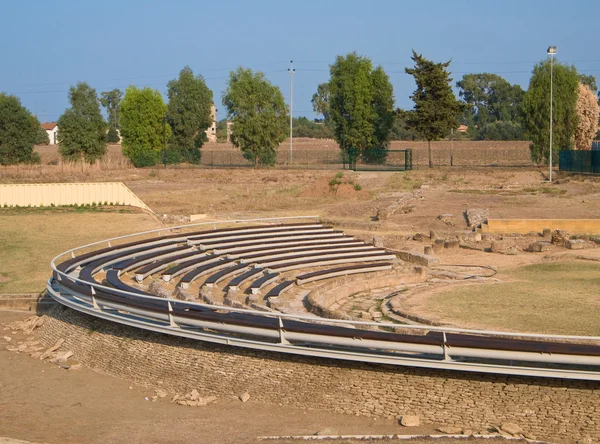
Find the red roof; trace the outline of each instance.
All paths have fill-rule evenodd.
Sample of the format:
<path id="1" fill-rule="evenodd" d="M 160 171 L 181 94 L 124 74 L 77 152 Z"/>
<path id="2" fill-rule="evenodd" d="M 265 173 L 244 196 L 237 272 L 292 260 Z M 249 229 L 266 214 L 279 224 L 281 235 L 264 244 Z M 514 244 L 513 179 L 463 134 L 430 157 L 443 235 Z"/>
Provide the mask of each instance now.
<path id="1" fill-rule="evenodd" d="M 53 122 L 51 122 L 41 123 L 41 127 L 46 130 L 50 130 L 54 129 L 57 125 L 57 123 Z"/>

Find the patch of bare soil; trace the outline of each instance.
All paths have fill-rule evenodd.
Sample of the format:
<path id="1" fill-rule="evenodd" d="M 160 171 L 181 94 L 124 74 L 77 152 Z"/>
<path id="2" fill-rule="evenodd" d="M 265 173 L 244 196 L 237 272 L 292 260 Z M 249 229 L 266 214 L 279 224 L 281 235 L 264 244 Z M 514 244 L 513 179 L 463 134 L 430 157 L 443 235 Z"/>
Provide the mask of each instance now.
<path id="1" fill-rule="evenodd" d="M 259 404 L 250 400 L 244 404 L 236 398 L 219 398 L 216 403 L 203 407 L 191 408 L 170 403 L 169 397 L 153 402 L 144 399 L 153 397 L 154 391 L 131 385 L 126 381 L 97 373 L 85 367 L 78 371 L 65 370 L 55 364 L 35 359 L 21 353 L 12 353 L 6 350 L 7 341 L 0 338 L 0 436 L 52 444 L 57 443 L 125 444 L 136 443 L 256 443 L 259 436 L 308 435 L 329 427 L 343 434 L 429 434 L 435 432 L 432 426 L 402 428 L 393 420 L 372 419 L 282 406 Z M 28 317 L 30 313 L 0 311 L 0 323 L 5 324 Z M 10 335 L 12 345 L 25 340 L 25 336 L 3 330 L 3 336 Z"/>

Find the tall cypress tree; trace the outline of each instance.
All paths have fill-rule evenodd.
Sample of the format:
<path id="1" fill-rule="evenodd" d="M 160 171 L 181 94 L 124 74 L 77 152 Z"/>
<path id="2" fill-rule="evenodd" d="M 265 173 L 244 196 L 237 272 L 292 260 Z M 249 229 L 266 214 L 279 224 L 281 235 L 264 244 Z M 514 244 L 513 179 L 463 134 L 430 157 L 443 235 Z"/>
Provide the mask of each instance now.
<path id="1" fill-rule="evenodd" d="M 450 74 L 447 70 L 451 62 L 436 63 L 425 58 L 413 50 L 412 60 L 415 64 L 414 68 L 405 68 L 406 73 L 414 76 L 417 88 L 411 97 L 415 104 L 414 110 L 407 111 L 407 125 L 428 142 L 429 168 L 433 167 L 433 163 L 431 147 L 431 142 L 446 136 L 451 130 L 459 126 L 458 118 L 466 108 L 465 104 L 457 100 L 452 90 Z"/>

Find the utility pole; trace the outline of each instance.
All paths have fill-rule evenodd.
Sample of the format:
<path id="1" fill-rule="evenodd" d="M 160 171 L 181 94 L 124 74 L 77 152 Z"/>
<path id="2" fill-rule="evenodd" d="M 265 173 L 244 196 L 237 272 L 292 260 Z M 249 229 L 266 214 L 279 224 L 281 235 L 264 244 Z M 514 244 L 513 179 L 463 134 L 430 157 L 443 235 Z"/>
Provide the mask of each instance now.
<path id="1" fill-rule="evenodd" d="M 293 67 L 293 62 L 291 59 L 290 64 L 290 68 L 287 70 L 290 74 L 290 143 L 289 160 L 290 165 L 293 159 L 293 75 L 295 71 Z"/>
<path id="2" fill-rule="evenodd" d="M 163 156 L 163 160 L 164 168 L 168 167 L 167 166 L 166 151 L 167 145 L 166 130 L 167 116 L 165 115 L 163 119 L 163 131 L 164 139 Z"/>

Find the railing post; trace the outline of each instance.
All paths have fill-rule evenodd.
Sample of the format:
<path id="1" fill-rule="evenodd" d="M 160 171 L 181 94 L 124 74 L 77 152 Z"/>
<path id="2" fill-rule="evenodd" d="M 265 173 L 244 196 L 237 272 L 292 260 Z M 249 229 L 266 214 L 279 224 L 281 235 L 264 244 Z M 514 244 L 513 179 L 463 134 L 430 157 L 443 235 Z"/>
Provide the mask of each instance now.
<path id="1" fill-rule="evenodd" d="M 94 287 L 92 286 L 90 286 L 92 298 L 92 305 L 95 310 L 101 310 L 101 309 L 96 300 L 96 296 L 95 298 L 96 293 Z"/>
<path id="2" fill-rule="evenodd" d="M 448 355 L 447 343 L 446 332 L 442 332 L 443 336 L 443 356 L 444 354 L 443 360 L 446 361 L 450 360 L 449 353 Z"/>
<path id="3" fill-rule="evenodd" d="M 169 323 L 171 327 L 178 327 L 178 325 L 174 322 L 172 313 L 173 311 L 172 305 L 170 301 L 167 301 L 168 305 L 169 319 Z"/>
<path id="4" fill-rule="evenodd" d="M 278 317 L 279 323 L 279 328 L 280 344 L 288 345 L 291 343 L 285 339 L 283 326 L 283 322 L 281 317 Z"/>

